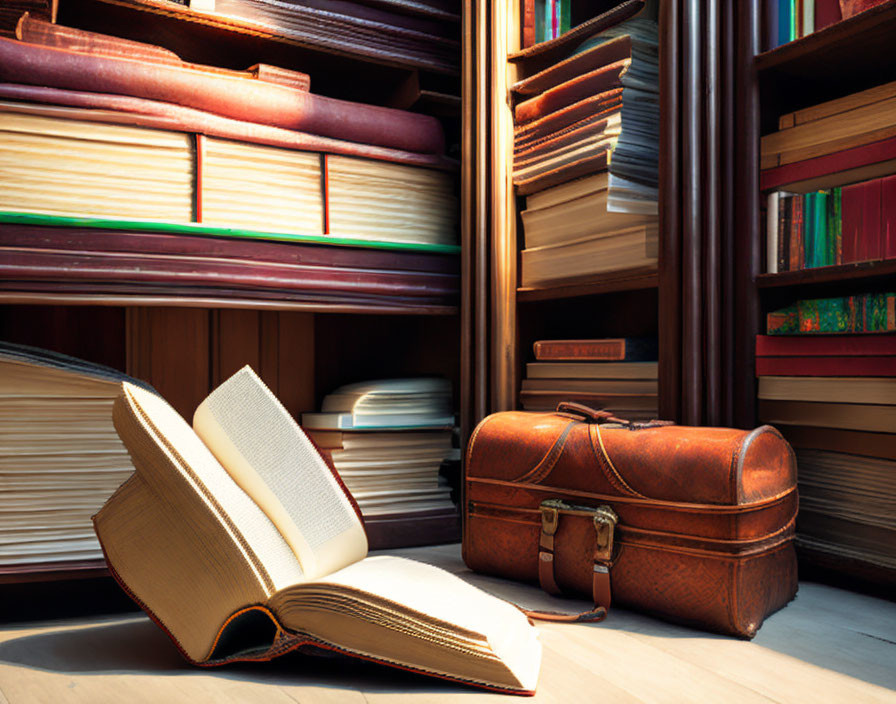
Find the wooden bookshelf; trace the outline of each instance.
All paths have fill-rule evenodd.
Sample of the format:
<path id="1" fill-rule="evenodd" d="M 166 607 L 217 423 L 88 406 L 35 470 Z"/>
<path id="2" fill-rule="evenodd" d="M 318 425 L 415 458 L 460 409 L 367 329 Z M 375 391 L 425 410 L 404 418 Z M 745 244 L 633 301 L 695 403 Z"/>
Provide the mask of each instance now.
<path id="1" fill-rule="evenodd" d="M 757 277 L 756 285 L 762 289 L 789 287 L 798 288 L 807 292 L 811 290 L 819 292 L 833 284 L 843 284 L 855 288 L 857 284 L 862 286 L 875 287 L 894 285 L 892 276 L 896 275 L 896 259 L 857 262 L 840 265 L 813 268 L 769 274 L 762 274 Z"/>

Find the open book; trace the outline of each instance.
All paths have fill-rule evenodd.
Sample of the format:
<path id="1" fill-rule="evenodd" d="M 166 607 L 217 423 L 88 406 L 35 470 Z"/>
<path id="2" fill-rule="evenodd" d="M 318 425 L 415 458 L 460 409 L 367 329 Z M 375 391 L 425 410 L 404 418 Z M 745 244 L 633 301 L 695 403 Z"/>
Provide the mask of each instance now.
<path id="1" fill-rule="evenodd" d="M 521 611 L 438 568 L 391 556 L 366 557 L 368 543 L 357 508 L 341 482 L 279 402 L 250 368 L 245 367 L 210 394 L 195 412 L 193 430 L 159 395 L 125 382 L 113 410 L 113 423 L 130 453 L 136 470 L 93 519 L 112 573 L 135 600 L 167 632 L 190 662 L 207 665 L 237 660 L 265 660 L 302 646 L 315 646 L 411 670 L 509 692 L 530 693 L 536 688 L 541 652 L 536 633 Z"/>

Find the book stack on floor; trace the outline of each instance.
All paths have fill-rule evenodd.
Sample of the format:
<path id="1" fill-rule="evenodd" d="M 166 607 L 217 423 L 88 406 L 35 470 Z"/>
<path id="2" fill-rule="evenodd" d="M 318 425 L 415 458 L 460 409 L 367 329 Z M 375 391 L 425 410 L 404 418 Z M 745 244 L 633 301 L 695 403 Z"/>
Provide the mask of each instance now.
<path id="1" fill-rule="evenodd" d="M 825 565 L 846 568 L 859 576 L 896 584 L 896 335 L 866 335 L 757 337 L 756 346 L 760 420 L 775 425 L 794 447 L 798 457 L 800 502 L 797 541 L 806 554 Z"/>
<path id="2" fill-rule="evenodd" d="M 460 461 L 459 450 L 453 446 L 454 417 L 450 382 L 437 378 L 410 378 L 364 382 L 341 387 L 324 397 L 321 412 L 302 414 L 302 427 L 331 462 L 362 511 L 372 545 L 382 547 L 449 541 L 457 538 L 457 508 L 451 498 L 452 488 L 440 472 L 444 463 Z"/>
<path id="3" fill-rule="evenodd" d="M 769 193 L 767 215 L 767 270 L 772 273 L 864 261 L 896 258 L 896 173 L 885 177 L 802 194 L 777 191 Z"/>
<path id="4" fill-rule="evenodd" d="M 527 197 L 523 217 L 525 245 L 521 255 L 521 286 L 540 287 L 581 279 L 610 271 L 656 265 L 657 258 L 658 141 L 659 115 L 657 27 L 651 5 L 639 14 L 610 27 L 611 22 L 595 22 L 590 35 L 579 27 L 559 39 L 566 43 L 553 49 L 546 43 L 550 58 L 547 67 L 532 50 L 509 57 L 524 67 L 535 64 L 540 70 L 515 84 L 513 182 L 518 195 Z"/>
<path id="5" fill-rule="evenodd" d="M 612 412 L 617 417 L 628 420 L 655 420 L 658 411 L 657 342 L 655 338 L 624 338 L 592 340 L 542 340 L 534 343 L 535 362 L 528 363 L 526 377 L 523 381 L 519 400 L 526 411 L 553 411 L 561 401 L 572 401 Z"/>
<path id="6" fill-rule="evenodd" d="M 126 376 L 110 369 L 44 350 L 0 343 L 0 459 L 0 573 L 37 572 L 71 568 L 71 562 L 86 566 L 91 560 L 100 568 L 103 556 L 89 519 L 101 507 L 104 500 L 133 472 L 133 465 L 112 424 L 112 405 Z"/>

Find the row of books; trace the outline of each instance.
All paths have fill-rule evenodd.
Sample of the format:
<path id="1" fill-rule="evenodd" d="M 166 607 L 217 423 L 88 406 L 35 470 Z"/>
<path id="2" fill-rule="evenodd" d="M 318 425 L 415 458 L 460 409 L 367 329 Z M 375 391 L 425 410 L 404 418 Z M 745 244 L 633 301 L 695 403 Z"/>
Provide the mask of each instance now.
<path id="1" fill-rule="evenodd" d="M 547 412 L 555 410 L 560 402 L 575 402 L 611 412 L 615 417 L 627 420 L 648 420 L 658 418 L 658 379 L 657 346 L 655 338 L 616 338 L 589 340 L 541 340 L 534 343 L 535 362 L 529 362 L 526 367 L 526 378 L 521 382 L 520 403 L 524 410 Z"/>
<path id="2" fill-rule="evenodd" d="M 795 194 L 784 191 L 775 191 L 768 195 L 767 252 L 768 272 L 773 273 L 871 260 L 896 258 L 896 175 L 804 194 Z"/>
<path id="3" fill-rule="evenodd" d="M 453 163 L 444 157 L 444 135 L 439 121 L 429 116 L 328 98 L 311 93 L 309 75 L 262 65 L 240 72 L 188 63 L 163 48 L 64 27 L 25 16 L 19 24 L 18 40 L 0 38 L 0 117 L 0 212 L 61 217 L 59 224 L 71 225 L 69 218 L 95 217 L 118 229 L 145 222 L 218 227 L 218 236 L 245 237 L 265 233 L 437 245 L 457 243 L 457 204 Z"/>
<path id="4" fill-rule="evenodd" d="M 514 139 L 513 182 L 518 195 L 527 197 L 523 214 L 524 244 L 521 261 L 521 284 L 524 288 L 551 285 L 616 270 L 657 264 L 658 135 L 659 111 L 656 5 L 649 3 L 639 15 L 596 33 L 546 67 L 513 85 Z"/>
<path id="5" fill-rule="evenodd" d="M 521 0 L 523 20 L 522 25 L 522 47 L 529 47 L 535 44 L 557 38 L 569 30 L 571 26 L 571 0 Z"/>
<path id="6" fill-rule="evenodd" d="M 847 19 L 875 5 L 880 4 L 886 0 L 766 0 L 767 4 L 768 27 L 767 31 L 769 50 L 821 30 L 843 19 Z"/>
<path id="7" fill-rule="evenodd" d="M 782 309 L 768 312 L 766 322 L 766 331 L 768 335 L 869 333 L 884 333 L 896 331 L 896 293 L 871 293 L 852 296 L 801 300 Z"/>
<path id="8" fill-rule="evenodd" d="M 124 381 L 153 393 L 151 387 L 118 371 L 44 350 L 0 342 L 0 434 L 5 438 L 0 449 L 0 469 L 4 490 L 0 494 L 0 568 L 41 567 L 76 561 L 100 560 L 104 557 L 90 520 L 113 492 L 134 472 L 134 466 L 113 425 L 113 403 Z M 342 387 L 325 398 L 322 413 L 308 413 L 302 421 L 310 437 L 332 462 L 366 518 L 398 517 L 445 523 L 449 529 L 457 530 L 457 510 L 451 494 L 453 488 L 441 473 L 444 463 L 459 462 L 459 450 L 454 447 L 454 418 L 450 383 L 443 379 L 389 379 Z M 413 544 L 421 538 L 404 524 L 404 535 L 394 530 L 384 539 L 371 534 L 371 540 L 381 546 Z"/>
<path id="9" fill-rule="evenodd" d="M 776 426 L 796 450 L 799 468 L 800 509 L 797 522 L 797 545 L 821 557 L 846 562 L 863 570 L 887 570 L 891 580 L 896 573 L 896 412 L 896 335 L 844 335 L 812 338 L 757 336 L 756 349 L 760 420 Z"/>

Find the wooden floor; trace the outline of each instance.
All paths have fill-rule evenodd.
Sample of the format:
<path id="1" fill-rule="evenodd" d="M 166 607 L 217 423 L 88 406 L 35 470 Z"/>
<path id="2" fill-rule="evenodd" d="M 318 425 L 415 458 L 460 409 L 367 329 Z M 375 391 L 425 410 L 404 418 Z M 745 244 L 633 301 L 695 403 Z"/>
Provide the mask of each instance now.
<path id="1" fill-rule="evenodd" d="M 896 702 L 896 603 L 806 582 L 794 602 L 768 619 L 752 642 L 698 632 L 617 608 L 600 624 L 539 624 L 545 654 L 535 702 L 723 702 Z M 373 665 L 342 659 L 289 655 L 274 662 L 205 670 L 187 665 L 161 630 L 140 614 L 122 616 L 23 624 L 0 627 L 0 704 L 79 702 L 189 702 L 255 702 L 295 704 L 416 702 L 525 701 L 521 698 L 494 694 Z M 462 563 L 458 545 L 395 552 L 444 567 L 485 589 L 530 608 L 558 608 L 558 603 L 535 588 L 471 574 Z M 563 608 L 585 610 L 586 602 L 562 601 Z"/>

